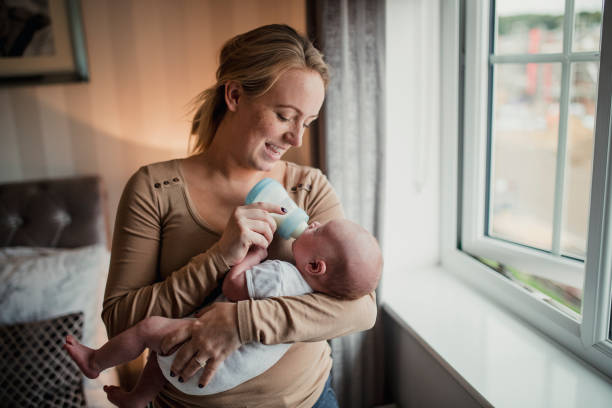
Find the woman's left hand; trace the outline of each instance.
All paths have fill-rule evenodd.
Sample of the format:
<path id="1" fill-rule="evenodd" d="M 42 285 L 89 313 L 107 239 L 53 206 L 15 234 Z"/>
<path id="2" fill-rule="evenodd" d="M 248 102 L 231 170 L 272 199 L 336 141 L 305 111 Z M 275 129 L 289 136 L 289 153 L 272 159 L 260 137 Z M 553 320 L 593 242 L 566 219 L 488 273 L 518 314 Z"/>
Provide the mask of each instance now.
<path id="1" fill-rule="evenodd" d="M 192 377 L 200 368 L 204 369 L 199 381 L 200 388 L 206 386 L 221 363 L 234 351 L 241 346 L 238 330 L 236 303 L 226 302 L 217 302 L 205 308 L 196 315 L 197 319 L 165 337 L 162 341 L 161 348 L 163 353 L 167 354 L 177 346 L 181 345 L 176 354 L 171 368 L 172 373 L 179 376 L 179 381 L 185 381 Z"/>

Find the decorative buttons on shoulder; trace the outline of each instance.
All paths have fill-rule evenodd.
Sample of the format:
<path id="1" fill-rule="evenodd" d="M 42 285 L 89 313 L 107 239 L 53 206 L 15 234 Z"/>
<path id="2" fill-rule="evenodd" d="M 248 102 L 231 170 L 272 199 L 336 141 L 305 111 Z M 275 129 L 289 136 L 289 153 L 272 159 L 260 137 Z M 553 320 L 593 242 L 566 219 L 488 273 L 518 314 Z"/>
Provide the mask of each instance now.
<path id="1" fill-rule="evenodd" d="M 161 182 L 156 182 L 154 185 L 155 188 L 161 188 L 163 183 L 163 186 L 168 186 L 172 181 L 172 183 L 176 183 L 180 181 L 181 180 L 177 177 L 173 177 L 173 178 L 168 180 L 164 180 Z"/>
<path id="2" fill-rule="evenodd" d="M 300 183 L 296 186 L 294 186 L 291 188 L 291 192 L 297 192 L 299 188 L 299 190 L 303 190 L 310 193 L 312 186 L 311 184 L 306 184 Z"/>

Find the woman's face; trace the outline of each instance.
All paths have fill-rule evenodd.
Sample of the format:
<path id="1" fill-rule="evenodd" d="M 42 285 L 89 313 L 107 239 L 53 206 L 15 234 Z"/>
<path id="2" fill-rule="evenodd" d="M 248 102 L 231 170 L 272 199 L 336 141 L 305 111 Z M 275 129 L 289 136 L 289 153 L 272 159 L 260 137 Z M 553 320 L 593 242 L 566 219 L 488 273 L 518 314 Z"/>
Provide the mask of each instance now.
<path id="1" fill-rule="evenodd" d="M 273 87 L 265 94 L 254 99 L 243 95 L 237 104 L 235 113 L 238 148 L 246 166 L 262 171 L 269 171 L 288 149 L 301 146 L 305 129 L 316 119 L 324 99 L 324 85 L 321 76 L 316 71 L 308 70 L 294 69 L 282 74 Z"/>

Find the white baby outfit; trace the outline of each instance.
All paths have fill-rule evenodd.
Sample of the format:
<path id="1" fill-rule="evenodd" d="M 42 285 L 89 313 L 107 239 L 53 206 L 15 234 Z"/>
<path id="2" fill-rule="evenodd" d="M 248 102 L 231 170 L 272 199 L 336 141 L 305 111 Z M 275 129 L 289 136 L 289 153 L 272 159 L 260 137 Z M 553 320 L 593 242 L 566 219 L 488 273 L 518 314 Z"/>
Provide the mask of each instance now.
<path id="1" fill-rule="evenodd" d="M 201 375 L 201 370 L 185 382 L 179 382 L 177 377 L 170 377 L 169 372 L 174 358 L 174 354 L 167 356 L 158 356 L 158 362 L 163 374 L 172 385 L 184 393 L 194 395 L 209 395 L 225 391 L 235 387 L 263 373 L 275 364 L 289 348 L 292 344 L 264 345 L 260 343 L 249 343 L 243 345 L 223 361 L 206 387 L 198 388 L 198 382 Z M 313 291 L 295 266 L 288 262 L 276 260 L 268 260 L 246 271 L 245 274 L 249 297 L 255 299 L 283 296 L 295 296 L 309 293 Z M 222 294 L 214 301 L 228 301 Z"/>

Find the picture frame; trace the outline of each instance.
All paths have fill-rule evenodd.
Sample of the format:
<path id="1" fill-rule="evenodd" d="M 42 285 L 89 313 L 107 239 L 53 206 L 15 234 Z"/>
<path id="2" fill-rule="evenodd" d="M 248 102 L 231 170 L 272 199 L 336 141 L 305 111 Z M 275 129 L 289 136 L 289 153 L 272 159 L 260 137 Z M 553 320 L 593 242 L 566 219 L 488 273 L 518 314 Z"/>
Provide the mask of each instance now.
<path id="1" fill-rule="evenodd" d="M 4 86 L 66 82 L 81 82 L 89 80 L 86 46 L 81 13 L 80 0 L 0 0 L 0 18 L 4 20 L 0 24 L 3 28 L 0 32 L 0 86 Z"/>

